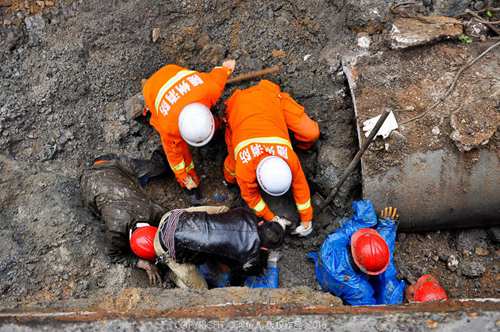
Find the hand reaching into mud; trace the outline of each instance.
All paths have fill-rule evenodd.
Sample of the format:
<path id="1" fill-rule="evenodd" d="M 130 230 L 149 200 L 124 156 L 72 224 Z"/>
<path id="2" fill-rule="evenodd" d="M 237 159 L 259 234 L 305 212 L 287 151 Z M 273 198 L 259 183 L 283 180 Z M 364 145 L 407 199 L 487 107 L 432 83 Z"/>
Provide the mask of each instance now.
<path id="1" fill-rule="evenodd" d="M 399 217 L 398 213 L 397 212 L 397 208 L 389 207 L 385 207 L 380 213 L 380 217 L 383 219 L 391 219 L 395 221 L 397 221 Z"/>
<path id="2" fill-rule="evenodd" d="M 184 180 L 183 182 L 186 188 L 186 189 L 191 190 L 197 187 L 196 183 L 195 182 L 192 177 L 188 175 Z"/>
<path id="3" fill-rule="evenodd" d="M 230 69 L 231 73 L 233 72 L 235 68 L 236 62 L 234 59 L 228 59 L 230 60 L 225 60 L 222 65 L 224 67 Z"/>
<path id="4" fill-rule="evenodd" d="M 162 280 L 159 271 L 159 269 L 153 264 L 152 263 L 142 259 L 139 259 L 136 266 L 141 269 L 145 270 L 147 274 L 149 279 L 150 285 L 161 285 Z"/>

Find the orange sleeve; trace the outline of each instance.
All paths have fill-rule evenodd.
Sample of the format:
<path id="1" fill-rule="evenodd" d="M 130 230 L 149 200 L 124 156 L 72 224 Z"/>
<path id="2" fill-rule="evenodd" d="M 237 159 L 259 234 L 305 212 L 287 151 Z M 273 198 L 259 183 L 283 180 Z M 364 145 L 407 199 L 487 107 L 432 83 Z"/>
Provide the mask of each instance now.
<path id="1" fill-rule="evenodd" d="M 176 139 L 170 135 L 164 133 L 160 133 L 160 136 L 163 148 L 168 160 L 170 166 L 175 175 L 175 176 L 179 183 L 183 182 L 187 176 L 187 169 L 185 169 L 191 165 L 186 165 L 184 158 L 184 155 L 190 155 L 190 151 L 188 146 L 186 142 L 180 137 Z"/>
<path id="2" fill-rule="evenodd" d="M 310 118 L 306 113 L 304 107 L 298 103 L 287 93 L 280 93 L 281 104 L 287 126 L 295 135 L 295 138 L 303 145 L 299 148 L 307 148 L 319 139 L 320 132 L 318 123 Z"/>
<path id="3" fill-rule="evenodd" d="M 311 203 L 309 186 L 308 184 L 299 160 L 297 156 L 293 152 L 293 155 L 290 155 L 291 167 L 293 180 L 292 181 L 292 190 L 294 199 L 302 222 L 307 222 L 312 221 L 313 217 L 313 211 Z"/>
<path id="4" fill-rule="evenodd" d="M 271 221 L 275 216 L 273 212 L 269 208 L 262 198 L 260 194 L 258 185 L 256 181 L 250 182 L 237 178 L 238 184 L 239 185 L 242 197 L 250 208 L 254 210 L 255 214 L 260 217 L 267 221 Z"/>
<path id="5" fill-rule="evenodd" d="M 228 154 L 224 162 L 224 169 L 223 171 L 225 180 L 229 183 L 233 184 L 236 180 L 235 175 L 235 169 L 236 163 L 234 157 L 234 150 L 232 145 L 231 132 L 230 128 L 226 126 L 225 133 L 225 140 Z"/>
<path id="6" fill-rule="evenodd" d="M 227 68 L 223 67 L 215 67 L 208 75 L 211 80 L 214 84 L 214 88 L 212 92 L 212 97 L 211 95 L 214 105 L 218 99 L 219 99 L 223 92 L 228 78 L 231 73 L 231 70 Z"/>

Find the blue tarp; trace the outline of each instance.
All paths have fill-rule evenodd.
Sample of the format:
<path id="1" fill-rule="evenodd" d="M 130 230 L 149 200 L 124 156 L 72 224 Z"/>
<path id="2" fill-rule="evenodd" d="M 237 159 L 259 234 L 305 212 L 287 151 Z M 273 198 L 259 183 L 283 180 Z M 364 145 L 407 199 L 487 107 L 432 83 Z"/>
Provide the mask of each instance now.
<path id="1" fill-rule="evenodd" d="M 221 272 L 218 267 L 218 266 L 211 263 L 206 263 L 198 265 L 198 269 L 205 279 L 210 288 L 221 288 L 230 286 L 231 276 L 231 272 Z M 264 274 L 257 276 L 249 276 L 245 278 L 244 285 L 250 288 L 279 288 L 279 268 L 276 266 L 269 266 L 264 270 Z"/>
<path id="2" fill-rule="evenodd" d="M 398 304 L 403 302 L 405 285 L 404 281 L 398 280 L 393 258 L 397 226 L 396 222 L 390 219 L 378 219 L 372 203 L 368 200 L 362 200 L 353 202 L 354 213 L 352 217 L 343 221 L 340 227 L 328 236 L 321 247 L 320 252 L 312 252 L 307 255 L 315 264 L 316 278 L 322 289 L 340 297 L 346 303 L 352 305 Z M 356 269 L 350 253 L 350 239 L 353 233 L 362 228 L 375 228 L 386 241 L 391 253 L 389 265 L 385 272 L 380 275 L 371 277 Z"/>

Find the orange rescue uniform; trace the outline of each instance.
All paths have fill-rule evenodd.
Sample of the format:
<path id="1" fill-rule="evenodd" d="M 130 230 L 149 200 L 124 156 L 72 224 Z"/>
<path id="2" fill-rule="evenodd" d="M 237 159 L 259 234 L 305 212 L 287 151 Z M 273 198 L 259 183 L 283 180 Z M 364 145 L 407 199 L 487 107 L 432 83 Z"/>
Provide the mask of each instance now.
<path id="1" fill-rule="evenodd" d="M 231 70 L 224 67 L 216 67 L 209 73 L 203 73 L 191 70 L 175 65 L 170 64 L 163 67 L 153 74 L 146 82 L 143 88 L 145 103 L 151 114 L 150 123 L 159 133 L 164 151 L 166 155 L 170 166 L 174 173 L 179 184 L 184 188 L 184 181 L 189 174 L 198 186 L 199 178 L 195 171 L 191 153 L 188 145 L 181 137 L 178 125 L 178 118 L 181 111 L 188 104 L 197 102 L 203 104 L 209 108 L 216 104 L 222 93 Z"/>
<path id="2" fill-rule="evenodd" d="M 227 182 L 232 183 L 237 182 L 241 190 L 242 197 L 258 216 L 270 221 L 275 216 L 261 197 L 255 171 L 260 161 L 267 156 L 273 155 L 278 156 L 286 161 L 292 171 L 292 189 L 295 202 L 302 222 L 312 221 L 313 211 L 311 204 L 309 187 L 299 160 L 292 147 L 288 131 L 290 128 L 298 142 L 298 147 L 305 149 L 310 147 L 319 137 L 319 124 L 309 118 L 302 107 L 288 94 L 280 91 L 279 86 L 267 80 L 262 80 L 259 84 L 244 90 L 236 90 L 226 102 L 227 125 L 225 138 L 228 149 L 228 155 L 224 163 L 224 175 Z"/>

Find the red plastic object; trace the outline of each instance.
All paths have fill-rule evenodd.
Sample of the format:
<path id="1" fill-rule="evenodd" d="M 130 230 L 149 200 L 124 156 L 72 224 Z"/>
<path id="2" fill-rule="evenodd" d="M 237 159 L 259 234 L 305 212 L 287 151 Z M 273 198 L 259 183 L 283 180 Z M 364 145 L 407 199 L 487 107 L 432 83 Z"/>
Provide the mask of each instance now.
<path id="1" fill-rule="evenodd" d="M 445 300 L 449 300 L 446 292 L 435 278 L 431 274 L 426 274 L 419 278 L 414 286 L 414 302 L 427 302 Z"/>

